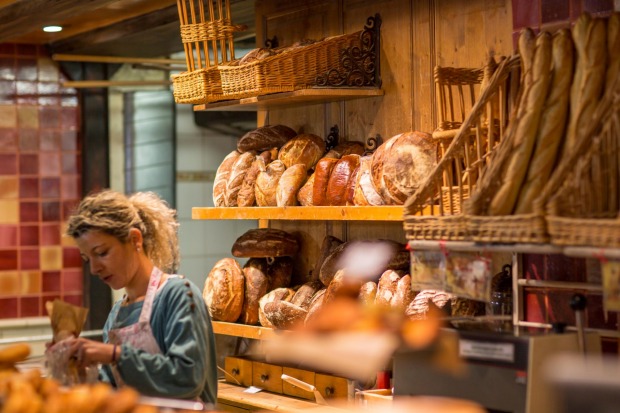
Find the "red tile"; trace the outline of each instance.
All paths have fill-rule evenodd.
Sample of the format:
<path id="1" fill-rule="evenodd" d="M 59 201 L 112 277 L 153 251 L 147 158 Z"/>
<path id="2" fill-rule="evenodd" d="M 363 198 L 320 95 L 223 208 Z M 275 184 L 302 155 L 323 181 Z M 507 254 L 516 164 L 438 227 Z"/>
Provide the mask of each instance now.
<path id="1" fill-rule="evenodd" d="M 60 178 L 41 178 L 41 197 L 47 199 L 51 198 L 56 199 L 60 198 Z"/>
<path id="2" fill-rule="evenodd" d="M 17 269 L 18 265 L 17 259 L 18 255 L 16 249 L 11 249 L 9 250 L 0 250 L 0 270 L 13 270 Z"/>
<path id="3" fill-rule="evenodd" d="M 17 175 L 17 158 L 15 154 L 0 154 L 0 175 Z"/>
<path id="4" fill-rule="evenodd" d="M 63 268 L 82 268 L 83 262 L 80 253 L 79 249 L 76 247 L 64 247 L 63 250 L 63 265 L 62 263 Z"/>
<path id="5" fill-rule="evenodd" d="M 516 30 L 528 27 L 537 28 L 540 24 L 540 0 L 512 0 L 513 16 L 513 29 Z"/>
<path id="6" fill-rule="evenodd" d="M 83 274 L 82 270 L 68 270 L 66 269 L 62 271 L 62 290 L 63 294 L 72 293 L 81 293 L 83 290 Z"/>
<path id="7" fill-rule="evenodd" d="M 569 3 L 565 0 L 541 0 L 541 17 L 542 23 L 546 23 L 566 20 L 570 18 L 570 7 Z"/>
<path id="8" fill-rule="evenodd" d="M 60 202 L 42 202 L 42 221 L 49 222 L 60 221 Z"/>
<path id="9" fill-rule="evenodd" d="M 34 198 L 39 198 L 39 182 L 38 178 L 20 178 L 19 183 L 19 195 L 21 199 Z"/>
<path id="10" fill-rule="evenodd" d="M 0 225 L 0 248 L 15 247 L 17 246 L 17 241 L 18 227 L 15 225 Z"/>
<path id="11" fill-rule="evenodd" d="M 55 152 L 41 152 L 39 158 L 39 164 L 40 174 L 43 176 L 56 176 L 60 175 L 61 167 L 60 158 L 60 154 Z"/>
<path id="12" fill-rule="evenodd" d="M 20 246 L 39 246 L 39 225 L 21 225 L 20 228 Z"/>
<path id="13" fill-rule="evenodd" d="M 62 177 L 61 196 L 62 199 L 74 199 L 79 198 L 80 194 L 80 177 L 76 175 L 77 176 L 66 176 Z"/>
<path id="14" fill-rule="evenodd" d="M 12 43 L 0 43 L 0 55 L 7 55 L 14 56 L 16 52 L 16 47 L 15 49 L 16 44 Z"/>
<path id="15" fill-rule="evenodd" d="M 61 161 L 62 169 L 61 167 L 62 174 L 78 174 L 78 156 L 73 153 L 63 153 L 61 156 Z"/>
<path id="16" fill-rule="evenodd" d="M 42 129 L 55 129 L 60 127 L 60 114 L 58 108 L 44 107 L 40 107 L 39 112 L 39 124 Z"/>
<path id="17" fill-rule="evenodd" d="M 0 319 L 4 319 L 15 318 L 18 316 L 18 302 L 17 298 L 4 298 L 0 300 Z"/>
<path id="18" fill-rule="evenodd" d="M 39 145 L 39 139 L 38 135 L 39 133 L 38 129 L 18 129 L 19 136 L 18 136 L 20 151 L 38 151 Z"/>
<path id="19" fill-rule="evenodd" d="M 61 147 L 63 151 L 74 151 L 78 149 L 78 132 L 75 130 L 63 130 L 61 138 Z"/>
<path id="20" fill-rule="evenodd" d="M 21 249 L 19 253 L 20 259 L 20 269 L 25 270 L 31 270 L 40 268 L 40 254 L 39 249 Z"/>
<path id="21" fill-rule="evenodd" d="M 20 297 L 20 307 L 21 311 L 20 313 L 20 317 L 35 317 L 42 316 L 40 298 L 38 297 Z"/>
<path id="22" fill-rule="evenodd" d="M 60 150 L 60 140 L 61 134 L 58 130 L 42 129 L 39 134 L 40 146 L 41 151 L 56 151 Z"/>
<path id="23" fill-rule="evenodd" d="M 61 292 L 61 275 L 60 271 L 44 271 L 42 274 L 42 293 L 54 293 Z"/>
<path id="24" fill-rule="evenodd" d="M 583 11 L 585 11 L 594 14 L 599 14 L 605 12 L 612 12 L 614 9 L 614 0 L 584 0 Z"/>
<path id="25" fill-rule="evenodd" d="M 41 227 L 41 245 L 49 246 L 50 245 L 59 245 L 61 240 L 60 233 L 60 226 L 57 224 L 42 224 Z"/>
<path id="26" fill-rule="evenodd" d="M 5 151 L 15 152 L 17 149 L 17 135 L 16 130 L 12 129 L 4 128 L 0 128 L 0 148 Z M 0 93 L 1 95 L 1 90 Z"/>
<path id="27" fill-rule="evenodd" d="M 16 100 L 16 93 L 15 82 L 11 80 L 0 80 L 0 101 L 4 104 L 14 104 Z"/>
<path id="28" fill-rule="evenodd" d="M 20 222 L 24 223 L 27 222 L 39 222 L 40 219 L 39 214 L 39 202 L 20 202 Z"/>
<path id="29" fill-rule="evenodd" d="M 63 300 L 70 304 L 77 306 L 83 306 L 83 299 L 82 294 L 71 294 L 69 295 L 64 295 L 62 296 Z"/>
<path id="30" fill-rule="evenodd" d="M 79 114 L 77 108 L 71 107 L 65 107 L 61 109 L 62 113 L 62 128 L 69 129 L 78 130 L 80 126 L 79 121 Z"/>
<path id="31" fill-rule="evenodd" d="M 21 154 L 19 157 L 19 171 L 21 175 L 37 175 L 39 172 L 39 156 L 36 154 Z"/>
<path id="32" fill-rule="evenodd" d="M 16 79 L 19 80 L 32 81 L 36 81 L 37 79 L 38 68 L 36 59 L 25 58 L 16 59 Z"/>

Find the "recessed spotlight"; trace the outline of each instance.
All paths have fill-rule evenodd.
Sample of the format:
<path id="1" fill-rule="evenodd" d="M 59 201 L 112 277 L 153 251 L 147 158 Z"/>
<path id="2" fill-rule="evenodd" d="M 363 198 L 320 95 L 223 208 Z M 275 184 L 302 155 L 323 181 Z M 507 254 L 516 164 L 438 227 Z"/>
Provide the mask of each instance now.
<path id="1" fill-rule="evenodd" d="M 48 33 L 59 32 L 63 30 L 62 26 L 50 25 L 51 26 L 47 26 L 43 27 L 43 31 Z"/>

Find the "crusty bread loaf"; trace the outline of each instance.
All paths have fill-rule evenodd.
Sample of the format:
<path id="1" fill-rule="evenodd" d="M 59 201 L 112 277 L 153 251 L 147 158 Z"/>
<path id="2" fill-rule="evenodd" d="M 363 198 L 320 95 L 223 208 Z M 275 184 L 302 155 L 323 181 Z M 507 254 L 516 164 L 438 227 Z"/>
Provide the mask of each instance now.
<path id="1" fill-rule="evenodd" d="M 290 300 L 294 294 L 294 290 L 290 288 L 277 288 L 270 291 L 259 299 L 259 321 L 262 326 L 272 328 L 273 326 L 271 322 L 265 315 L 264 308 L 266 304 L 272 302 L 280 300 Z"/>
<path id="2" fill-rule="evenodd" d="M 546 100 L 541 115 L 542 120 L 535 139 L 535 146 L 533 155 L 527 171 L 527 175 L 518 198 L 515 214 L 526 214 L 532 212 L 534 200 L 539 196 L 545 184 L 548 180 L 555 165 L 565 133 L 568 115 L 570 90 L 573 74 L 573 44 L 570 31 L 566 29 L 561 29 L 554 34 L 552 48 L 552 80 Z"/>
<path id="3" fill-rule="evenodd" d="M 264 171 L 260 171 L 257 176 L 254 188 L 255 190 L 255 194 L 256 204 L 259 206 L 277 206 L 276 191 L 278 182 L 282 175 L 286 169 L 286 167 L 280 160 L 274 160 L 266 166 Z"/>
<path id="4" fill-rule="evenodd" d="M 606 43 L 607 31 L 605 20 L 598 18 L 593 18 L 587 13 L 582 13 L 575 23 L 572 31 L 575 48 L 575 70 L 570 97 L 570 117 L 562 156 L 567 156 L 576 144 L 579 137 L 579 130 L 590 122 L 594 111 L 602 95 L 606 75 L 607 61 L 607 48 Z"/>
<path id="5" fill-rule="evenodd" d="M 278 181 L 276 189 L 276 203 L 278 207 L 289 206 L 294 206 L 298 204 L 297 198 L 297 194 L 299 190 L 306 181 L 308 176 L 306 167 L 302 164 L 296 164 L 287 168 L 283 173 Z"/>
<path id="6" fill-rule="evenodd" d="M 267 125 L 248 132 L 239 139 L 237 143 L 237 150 L 242 153 L 253 150 L 257 152 L 261 152 L 275 147 L 279 149 L 288 141 L 298 134 L 295 131 L 284 125 Z"/>
<path id="7" fill-rule="evenodd" d="M 307 170 L 311 169 L 323 155 L 326 149 L 325 142 L 321 137 L 313 134 L 299 134 L 284 144 L 280 149 L 278 155 L 278 159 L 284 163 L 287 168 L 295 164 L 304 164 Z"/>
<path id="8" fill-rule="evenodd" d="M 267 268 L 267 273 L 269 277 L 270 284 L 269 285 L 269 290 L 290 286 L 293 272 L 293 261 L 291 257 L 287 256 L 275 257 L 272 262 L 270 262 Z"/>
<path id="9" fill-rule="evenodd" d="M 383 199 L 374 186 L 371 175 L 371 171 L 372 155 L 360 157 L 360 162 L 359 171 L 356 177 L 356 182 L 353 197 L 353 204 L 360 206 L 368 206 L 366 205 L 376 206 L 383 205 L 384 203 Z"/>
<path id="10" fill-rule="evenodd" d="M 216 321 L 235 322 L 239 317 L 241 313 L 243 305 L 245 282 L 242 269 L 237 261 L 231 258 L 223 258 L 216 263 L 207 277 L 203 291 L 203 296 L 212 319 Z"/>
<path id="11" fill-rule="evenodd" d="M 248 151 L 237 157 L 231 168 L 225 187 L 225 202 L 226 206 L 231 207 L 237 206 L 237 197 L 245 179 L 247 173 L 256 157 L 256 153 L 253 151 Z"/>
<path id="12" fill-rule="evenodd" d="M 337 158 L 327 158 L 323 157 L 318 161 L 315 167 L 313 175 L 315 176 L 314 180 L 312 196 L 312 204 L 316 206 L 323 206 L 328 205 L 327 200 L 327 188 L 331 173 L 338 160 Z"/>
<path id="13" fill-rule="evenodd" d="M 396 287 L 396 291 L 390 303 L 391 307 L 399 311 L 404 313 L 406 309 L 415 296 L 415 294 L 411 287 L 411 277 L 408 273 L 399 279 Z"/>
<path id="14" fill-rule="evenodd" d="M 368 281 L 361 286 L 360 291 L 358 298 L 363 306 L 369 306 L 374 305 L 376 297 L 377 289 L 377 283 L 373 281 Z"/>
<path id="15" fill-rule="evenodd" d="M 551 79 L 551 63 L 552 59 L 551 36 L 548 32 L 543 32 L 537 37 L 532 70 L 532 80 L 531 87 L 524 89 L 523 99 L 520 103 L 519 113 L 523 109 L 517 121 L 515 132 L 515 137 L 510 148 L 510 155 L 502 175 L 502 180 L 500 188 L 494 195 L 488 210 L 488 215 L 509 215 L 514 211 L 517 198 L 528 168 L 540 122 L 542 109 L 548 92 Z"/>
<path id="16" fill-rule="evenodd" d="M 314 268 L 311 275 L 313 279 L 319 279 L 320 271 L 323 264 L 327 258 L 335 249 L 335 248 L 343 243 L 343 241 L 331 235 L 326 235 L 323 240 L 319 252 Z M 326 286 L 328 284 L 323 284 Z"/>
<path id="17" fill-rule="evenodd" d="M 230 174 L 230 172 L 236 160 L 241 155 L 236 149 L 228 154 L 221 163 L 216 171 L 213 187 L 213 198 L 214 206 L 218 207 L 222 207 L 226 206 L 226 187 Z"/>
<path id="18" fill-rule="evenodd" d="M 381 276 L 377 285 L 377 290 L 375 300 L 375 305 L 380 308 L 389 308 L 397 290 L 398 283 L 401 278 L 398 273 L 392 270 L 386 270 Z"/>
<path id="19" fill-rule="evenodd" d="M 239 321 L 244 324 L 254 325 L 259 323 L 259 299 L 267 293 L 269 285 L 269 279 L 267 273 L 267 263 L 265 259 L 259 258 L 252 258 L 243 266 L 243 273 L 245 281 L 245 294 L 243 306 Z"/>
<path id="20" fill-rule="evenodd" d="M 242 207 L 249 207 L 255 205 L 255 183 L 259 172 L 265 170 L 267 165 L 272 161 L 272 155 L 271 151 L 264 151 L 255 157 L 250 167 L 245 174 L 241 187 L 237 195 L 237 206 Z"/>
<path id="21" fill-rule="evenodd" d="M 299 244 L 296 238 L 288 232 L 279 229 L 271 228 L 254 228 L 247 231 L 236 239 L 232 247 L 232 254 L 236 257 L 272 257 L 291 256 L 296 254 L 299 249 Z"/>
<path id="22" fill-rule="evenodd" d="M 318 280 L 314 280 L 306 283 L 302 285 L 296 290 L 295 294 L 290 301 L 291 303 L 300 307 L 307 310 L 309 309 L 311 302 L 316 292 L 324 288 L 323 284 Z"/>
<path id="23" fill-rule="evenodd" d="M 360 156 L 356 154 L 349 155 L 346 155 L 337 160 L 330 174 L 326 190 L 326 197 L 327 205 L 338 206 L 346 205 L 346 195 L 349 182 L 355 169 L 359 166 Z"/>
<path id="24" fill-rule="evenodd" d="M 297 200 L 301 206 L 310 206 L 314 205 L 313 202 L 313 190 L 315 178 L 314 172 L 306 181 L 299 190 L 297 194 Z"/>

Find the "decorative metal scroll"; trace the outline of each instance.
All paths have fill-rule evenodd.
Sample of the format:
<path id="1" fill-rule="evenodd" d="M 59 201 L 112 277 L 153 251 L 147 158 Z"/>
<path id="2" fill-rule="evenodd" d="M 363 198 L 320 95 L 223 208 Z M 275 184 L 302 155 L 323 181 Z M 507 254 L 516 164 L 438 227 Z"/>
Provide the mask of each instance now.
<path id="1" fill-rule="evenodd" d="M 341 51 L 341 69 L 331 69 L 324 74 L 317 76 L 316 81 L 317 86 L 328 87 L 361 87 L 365 86 L 380 87 L 382 82 L 380 75 L 380 33 L 381 19 L 379 14 L 375 14 L 374 18 L 369 16 L 363 30 L 360 34 L 360 42 L 361 46 L 352 46 Z"/>
<path id="2" fill-rule="evenodd" d="M 368 137 L 366 140 L 364 147 L 365 147 L 364 156 L 369 155 L 371 155 L 383 142 L 383 141 L 382 137 L 378 134 L 377 133 L 375 137 Z"/>
<path id="3" fill-rule="evenodd" d="M 330 131 L 326 138 L 326 152 L 330 151 L 332 149 L 338 144 L 339 138 L 339 130 L 338 125 L 334 125 L 334 126 L 330 128 Z"/>

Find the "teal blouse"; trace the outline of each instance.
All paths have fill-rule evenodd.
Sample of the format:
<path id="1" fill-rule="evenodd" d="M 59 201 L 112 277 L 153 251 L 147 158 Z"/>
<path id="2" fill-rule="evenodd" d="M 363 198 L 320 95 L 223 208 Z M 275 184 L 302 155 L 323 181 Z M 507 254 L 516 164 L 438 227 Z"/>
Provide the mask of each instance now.
<path id="1" fill-rule="evenodd" d="M 217 396 L 217 375 L 215 341 L 210 318 L 200 290 L 190 280 L 179 278 L 170 278 L 156 293 L 150 322 L 153 334 L 163 354 L 150 354 L 126 344 L 122 345 L 117 367 L 124 382 L 146 396 L 186 399 L 194 399 L 198 397 L 204 402 L 215 404 Z M 116 320 L 110 319 L 115 309 L 110 313 L 103 329 L 103 341 L 108 342 L 108 330 L 125 327 L 138 321 L 143 302 L 122 306 L 120 300 L 113 305 L 119 309 Z M 104 364 L 100 371 L 102 380 L 115 384 L 110 366 Z"/>

